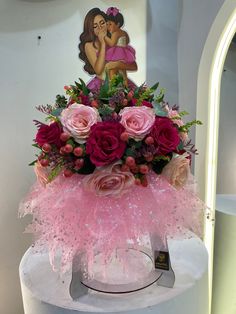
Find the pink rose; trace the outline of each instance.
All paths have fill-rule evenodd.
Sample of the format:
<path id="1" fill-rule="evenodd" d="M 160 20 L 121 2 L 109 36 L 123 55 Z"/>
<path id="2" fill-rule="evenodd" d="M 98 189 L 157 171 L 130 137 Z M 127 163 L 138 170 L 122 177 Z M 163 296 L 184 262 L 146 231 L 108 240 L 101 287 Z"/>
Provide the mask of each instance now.
<path id="1" fill-rule="evenodd" d="M 122 195 L 128 191 L 130 187 L 134 185 L 135 179 L 133 175 L 130 171 L 125 172 L 121 170 L 121 163 L 117 162 L 113 164 L 106 167 L 101 167 L 100 169 L 96 169 L 93 174 L 86 176 L 83 181 L 85 188 L 86 189 L 94 193 L 98 196 L 111 196 L 118 197 Z"/>
<path id="2" fill-rule="evenodd" d="M 177 157 L 173 157 L 169 163 L 163 168 L 162 173 L 162 174 L 169 182 L 171 184 L 178 189 L 178 188 L 182 188 L 186 183 L 189 177 L 190 173 L 190 165 L 189 167 L 190 160 L 186 158 L 189 156 L 186 153 L 182 155 L 178 155 Z"/>
<path id="3" fill-rule="evenodd" d="M 77 143 L 81 143 L 79 144 L 85 143 L 90 133 L 91 126 L 98 122 L 99 121 L 101 121 L 101 119 L 97 110 L 97 109 L 83 105 L 84 104 L 79 104 L 75 103 L 77 104 L 73 104 L 69 107 L 63 110 L 61 114 L 61 122 L 63 126 L 63 130 L 71 135 Z"/>
<path id="4" fill-rule="evenodd" d="M 136 140 L 142 140 L 150 131 L 154 123 L 155 119 L 155 115 L 154 110 L 145 106 L 137 107 L 127 107 L 121 110 L 120 112 L 121 120 L 120 122 L 125 128 L 130 137 L 134 138 Z"/>
<path id="5" fill-rule="evenodd" d="M 35 141 L 41 148 L 45 143 L 57 145 L 58 148 L 62 146 L 61 143 L 60 136 L 62 132 L 62 129 L 59 123 L 55 122 L 52 123 L 48 125 L 44 124 L 43 123 L 40 127 L 37 132 Z"/>
<path id="6" fill-rule="evenodd" d="M 152 136 L 154 140 L 154 145 L 156 148 L 156 154 L 161 155 L 165 155 L 171 152 L 175 151 L 180 141 L 179 134 L 177 129 L 169 118 L 165 117 L 156 117 L 155 122 L 150 133 L 150 136 Z"/>
<path id="7" fill-rule="evenodd" d="M 123 133 L 125 129 L 119 122 L 114 122 L 107 121 L 103 122 L 99 122 L 91 127 L 91 132 L 86 144 L 86 153 L 90 155 L 90 159 L 93 164 L 97 166 L 104 166 L 109 164 L 121 158 L 123 155 L 126 148 L 126 143 L 120 139 L 121 134 Z"/>
<path id="8" fill-rule="evenodd" d="M 48 182 L 49 184 L 49 180 L 48 177 L 50 173 L 50 169 L 48 167 L 44 167 L 39 163 L 41 162 L 36 162 L 34 167 L 34 171 L 37 177 L 37 179 L 42 186 L 43 184 L 44 188 Z"/>

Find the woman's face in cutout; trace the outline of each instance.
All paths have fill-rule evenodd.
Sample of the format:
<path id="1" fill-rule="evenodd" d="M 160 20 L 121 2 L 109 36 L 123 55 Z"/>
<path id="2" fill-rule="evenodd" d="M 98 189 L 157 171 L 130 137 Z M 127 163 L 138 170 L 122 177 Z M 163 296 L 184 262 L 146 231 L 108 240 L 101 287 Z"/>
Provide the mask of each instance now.
<path id="1" fill-rule="evenodd" d="M 98 35 L 98 34 L 101 30 L 106 31 L 107 31 L 107 25 L 105 20 L 103 16 L 101 15 L 97 15 L 94 19 L 93 27 L 94 31 L 94 33 L 97 37 Z"/>

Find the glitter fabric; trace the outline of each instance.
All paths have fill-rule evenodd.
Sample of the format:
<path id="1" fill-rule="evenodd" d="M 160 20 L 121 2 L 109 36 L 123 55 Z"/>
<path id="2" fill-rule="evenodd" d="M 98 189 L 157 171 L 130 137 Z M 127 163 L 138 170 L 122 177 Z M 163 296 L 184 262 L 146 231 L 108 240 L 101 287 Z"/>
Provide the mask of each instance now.
<path id="1" fill-rule="evenodd" d="M 135 185 L 124 195 L 117 197 L 96 196 L 92 193 L 85 190 L 82 183 L 84 176 L 77 174 L 69 178 L 64 178 L 62 174 L 45 187 L 36 182 L 30 192 L 20 206 L 20 215 L 33 214 L 33 219 L 26 231 L 34 233 L 35 237 L 35 247 L 40 250 L 48 247 L 51 264 L 55 267 L 55 255 L 60 251 L 61 261 L 60 269 L 64 271 L 70 268 L 73 257 L 79 254 L 83 256 L 83 263 L 87 268 L 87 272 L 92 276 L 92 266 L 95 256 L 98 252 L 103 255 L 104 261 L 108 260 L 115 248 L 126 248 L 129 241 L 134 246 L 139 245 L 139 239 L 146 235 L 159 238 L 164 243 L 167 236 L 176 236 L 184 233 L 187 228 L 201 237 L 202 233 L 204 203 L 195 195 L 194 186 L 190 180 L 182 189 L 176 189 L 171 185 L 160 175 L 150 172 L 147 177 L 149 184 L 145 187 Z"/>

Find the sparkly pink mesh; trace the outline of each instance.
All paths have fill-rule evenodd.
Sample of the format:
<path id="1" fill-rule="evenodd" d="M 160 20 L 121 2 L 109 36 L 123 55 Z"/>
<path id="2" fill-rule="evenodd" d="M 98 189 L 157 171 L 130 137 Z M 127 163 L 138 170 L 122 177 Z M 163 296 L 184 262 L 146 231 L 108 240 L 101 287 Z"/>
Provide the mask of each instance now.
<path id="1" fill-rule="evenodd" d="M 191 181 L 183 188 L 177 190 L 160 175 L 151 172 L 148 176 L 149 187 L 144 187 L 135 185 L 128 193 L 119 198 L 107 197 L 98 197 L 91 193 L 84 190 L 82 183 L 83 176 L 75 174 L 70 178 L 65 179 L 62 175 L 57 178 L 45 188 L 38 183 L 34 185 L 25 200 L 20 203 L 20 215 L 33 214 L 33 219 L 26 231 L 34 233 L 35 237 L 35 242 L 37 249 L 48 248 L 51 262 L 55 267 L 55 254 L 60 251 L 61 261 L 60 270 L 68 270 L 75 255 L 82 254 L 84 264 L 89 269 L 93 262 L 95 254 L 102 253 L 105 262 L 116 248 L 126 248 L 128 239 L 134 246 L 139 244 L 139 239 L 145 235 L 156 236 L 164 242 L 167 235 L 171 237 L 184 233 L 187 228 L 201 237 L 203 226 L 203 213 L 205 206 L 194 192 L 194 185 Z"/>

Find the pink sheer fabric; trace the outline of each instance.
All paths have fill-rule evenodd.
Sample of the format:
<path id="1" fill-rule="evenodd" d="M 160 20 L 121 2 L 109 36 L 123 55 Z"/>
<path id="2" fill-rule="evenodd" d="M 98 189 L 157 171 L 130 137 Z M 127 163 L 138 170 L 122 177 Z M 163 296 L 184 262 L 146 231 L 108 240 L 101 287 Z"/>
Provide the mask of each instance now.
<path id="1" fill-rule="evenodd" d="M 184 233 L 187 228 L 199 236 L 202 235 L 203 214 L 204 204 L 195 194 L 193 184 L 189 183 L 183 188 L 177 190 L 161 176 L 151 172 L 148 176 L 149 186 L 145 187 L 135 185 L 124 195 L 119 198 L 107 197 L 99 197 L 85 190 L 82 184 L 84 176 L 76 174 L 69 178 L 65 178 L 61 175 L 45 187 L 36 182 L 25 200 L 20 204 L 20 212 L 22 216 L 29 214 L 33 215 L 32 223 L 28 226 L 27 231 L 35 234 L 37 250 L 48 246 L 52 266 L 54 266 L 54 258 L 57 251 L 61 251 L 61 270 L 65 270 L 70 267 L 73 257 L 80 252 L 83 256 L 84 265 L 92 265 L 95 256 L 98 252 L 102 253 L 104 260 L 108 260 L 112 253 L 117 247 L 126 248 L 128 239 L 134 246 L 139 244 L 139 239 L 145 235 L 157 235 L 164 243 L 166 236 L 176 236 Z"/>

